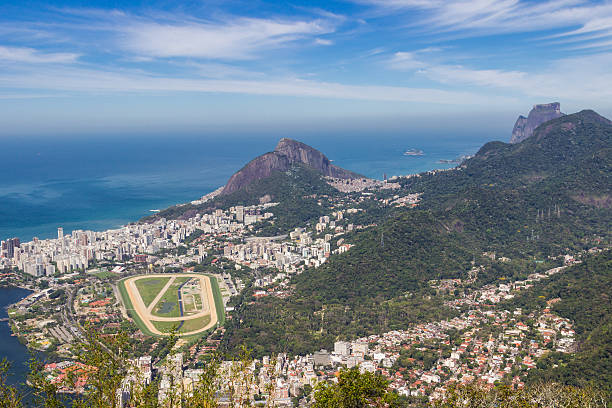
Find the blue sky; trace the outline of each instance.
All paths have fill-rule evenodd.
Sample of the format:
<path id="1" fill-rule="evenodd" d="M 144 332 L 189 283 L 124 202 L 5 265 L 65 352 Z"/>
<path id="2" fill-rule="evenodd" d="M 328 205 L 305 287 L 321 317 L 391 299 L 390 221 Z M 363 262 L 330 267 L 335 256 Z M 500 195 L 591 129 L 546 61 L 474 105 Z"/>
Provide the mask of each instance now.
<path id="1" fill-rule="evenodd" d="M 366 0 L 270 2 L 257 0 L 199 1 L 24 1 L 0 2 L 0 137 L 26 135 L 53 137 L 72 134 L 107 133 L 112 134 L 186 132 L 349 131 L 357 129 L 390 130 L 408 126 L 440 128 L 462 118 L 462 126 L 482 126 L 494 129 L 510 128 L 519 112 L 525 114 L 533 104 L 560 100 L 565 113 L 590 107 L 609 117 L 612 113 L 612 1 L 555 0 Z"/>

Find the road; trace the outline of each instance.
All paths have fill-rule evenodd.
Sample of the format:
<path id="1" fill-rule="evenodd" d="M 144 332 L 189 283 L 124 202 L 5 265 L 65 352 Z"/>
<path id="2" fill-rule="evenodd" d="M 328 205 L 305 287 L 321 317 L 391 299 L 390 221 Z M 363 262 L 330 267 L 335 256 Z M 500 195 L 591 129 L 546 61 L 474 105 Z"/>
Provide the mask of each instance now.
<path id="1" fill-rule="evenodd" d="M 70 330 L 75 337 L 85 342 L 85 336 L 82 334 L 86 331 L 75 318 L 72 314 L 72 308 L 74 300 L 74 289 L 67 289 L 68 301 L 63 310 L 62 317 L 64 321 L 65 326 L 70 328 Z M 100 341 L 96 341 L 102 348 L 115 357 L 116 357 L 115 353 L 107 347 L 104 343 Z"/>

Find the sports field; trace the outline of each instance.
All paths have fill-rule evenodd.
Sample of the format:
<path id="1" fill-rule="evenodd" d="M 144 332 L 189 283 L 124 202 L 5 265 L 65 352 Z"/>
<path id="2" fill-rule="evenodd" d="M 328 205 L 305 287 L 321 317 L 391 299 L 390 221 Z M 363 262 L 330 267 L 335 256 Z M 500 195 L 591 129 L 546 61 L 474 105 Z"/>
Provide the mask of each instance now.
<path id="1" fill-rule="evenodd" d="M 223 306 L 219 304 L 218 286 L 215 278 L 207 275 L 191 273 L 185 274 L 170 274 L 141 275 L 128 278 L 119 282 L 119 288 L 125 307 L 145 333 L 156 335 L 168 335 L 172 328 L 176 329 L 177 335 L 184 336 L 196 335 L 205 331 L 224 321 L 223 316 Z"/>

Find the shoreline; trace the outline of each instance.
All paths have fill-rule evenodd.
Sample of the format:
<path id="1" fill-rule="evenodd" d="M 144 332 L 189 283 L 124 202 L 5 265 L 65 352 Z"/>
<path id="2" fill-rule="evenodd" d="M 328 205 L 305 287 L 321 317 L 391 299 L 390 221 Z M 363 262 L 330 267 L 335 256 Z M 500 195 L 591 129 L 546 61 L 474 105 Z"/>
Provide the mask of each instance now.
<path id="1" fill-rule="evenodd" d="M 252 157 L 248 153 L 238 154 L 232 151 L 232 156 L 229 160 L 232 168 L 220 172 L 215 157 L 204 156 L 206 163 L 196 167 L 201 170 L 205 170 L 205 177 L 194 182 L 194 171 L 186 171 L 175 177 L 162 178 L 162 184 L 144 188 L 138 188 L 123 184 L 119 186 L 128 188 L 127 193 L 136 193 L 140 196 L 152 194 L 153 198 L 132 200 L 124 204 L 116 204 L 115 198 L 120 199 L 114 184 L 102 190 L 96 182 L 100 181 L 94 173 L 84 181 L 66 179 L 70 183 L 75 182 L 80 189 L 95 188 L 95 193 L 112 193 L 109 212 L 95 206 L 86 215 L 80 211 L 74 212 L 72 208 L 65 208 L 58 203 L 61 212 L 55 220 L 47 217 L 29 219 L 27 224 L 21 223 L 19 217 L 13 217 L 11 208 L 6 209 L 7 223 L 5 228 L 0 228 L 0 239 L 19 237 L 25 242 L 31 241 L 34 236 L 44 239 L 53 239 L 56 235 L 56 228 L 62 225 L 66 234 L 76 230 L 89 230 L 98 232 L 119 228 L 154 214 L 149 209 L 163 209 L 196 201 L 212 194 L 231 177 L 234 172 L 244 166 Z M 381 180 L 384 174 L 389 176 L 421 173 L 432 170 L 446 168 L 449 164 L 436 163 L 437 159 L 473 154 L 485 143 L 491 140 L 491 136 L 471 137 L 459 143 L 450 141 L 442 146 L 425 145 L 420 148 L 427 152 L 428 160 L 408 163 L 403 155 L 404 149 L 394 146 L 399 138 L 389 137 L 385 148 L 376 150 L 372 156 L 372 143 L 359 143 L 356 149 L 350 149 L 350 153 L 338 157 L 337 146 L 342 143 L 330 143 L 329 149 L 331 153 L 343 167 L 350 169 L 372 179 Z M 147 175 L 139 172 L 133 175 L 133 169 L 123 169 L 122 174 L 133 176 L 144 181 L 148 180 Z M 72 196 L 75 190 L 69 190 L 67 197 L 78 202 L 80 198 Z M 303 141 L 320 146 L 322 142 L 316 139 Z M 40 211 L 45 215 L 50 209 L 40 207 Z M 167 195 L 166 188 L 172 188 L 172 195 Z M 157 170 L 150 170 L 145 173 L 157 174 Z M 225 145 L 213 145 L 223 150 Z M 267 142 L 262 141 L 257 143 L 258 147 Z M 0 205 L 0 213 L 5 208 Z M 226 160 L 223 165 L 229 165 Z M 52 185 L 48 188 L 57 188 Z"/>
<path id="2" fill-rule="evenodd" d="M 28 291 L 24 293 L 17 300 L 9 302 L 3 305 L 2 310 L 6 313 L 4 323 L 6 323 L 6 332 L 2 331 L 2 347 L 0 353 L 0 358 L 4 358 L 11 363 L 10 378 L 9 383 L 19 386 L 23 386 L 25 384 L 29 370 L 27 366 L 30 354 L 39 352 L 28 348 L 20 339 L 19 335 L 13 331 L 12 319 L 8 315 L 8 309 L 9 309 L 30 296 L 34 293 L 32 290 L 15 285 L 0 286 L 0 290 L 10 291 L 11 290 L 17 290 Z"/>

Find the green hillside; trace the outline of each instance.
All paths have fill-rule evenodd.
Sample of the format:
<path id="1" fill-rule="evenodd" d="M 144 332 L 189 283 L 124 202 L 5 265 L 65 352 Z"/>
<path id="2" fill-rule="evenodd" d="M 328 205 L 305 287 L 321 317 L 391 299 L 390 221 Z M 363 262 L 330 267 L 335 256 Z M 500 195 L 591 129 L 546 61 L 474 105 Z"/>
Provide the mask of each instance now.
<path id="1" fill-rule="evenodd" d="M 612 202 L 612 124 L 592 111 L 584 111 L 547 122 L 537 129 L 532 137 L 518 144 L 491 142 L 482 147 L 478 153 L 458 170 L 408 179 L 403 184 L 411 191 L 423 191 L 423 206 L 439 213 L 454 214 L 477 239 L 488 243 L 495 249 L 510 250 L 519 254 L 526 253 L 549 255 L 567 247 L 575 248 L 586 244 L 594 233 L 609 234 L 604 221 L 609 221 Z M 539 237 L 531 241 L 532 236 Z"/>
<path id="2" fill-rule="evenodd" d="M 489 283 L 501 277 L 518 278 L 553 265 L 546 260 L 550 257 L 610 243 L 612 219 L 610 210 L 612 125 L 592 111 L 584 111 L 549 122 L 537 129 L 533 137 L 515 145 L 498 142 L 489 143 L 459 169 L 402 180 L 402 193 L 423 192 L 423 199 L 418 209 L 377 209 L 377 226 L 350 236 L 351 243 L 356 244 L 348 253 L 335 257 L 319 268 L 306 271 L 292 280 L 293 295 L 285 299 L 266 298 L 252 302 L 248 290 L 237 308 L 235 317 L 229 325 L 224 347 L 230 351 L 243 342 L 266 352 L 286 351 L 300 353 L 330 346 L 336 338 L 350 338 L 405 327 L 409 322 L 453 315 L 435 299 L 427 282 L 431 279 L 459 277 L 465 278 L 473 263 L 485 266 L 474 285 Z M 506 263 L 492 262 L 482 255 L 486 250 L 512 259 Z"/>

